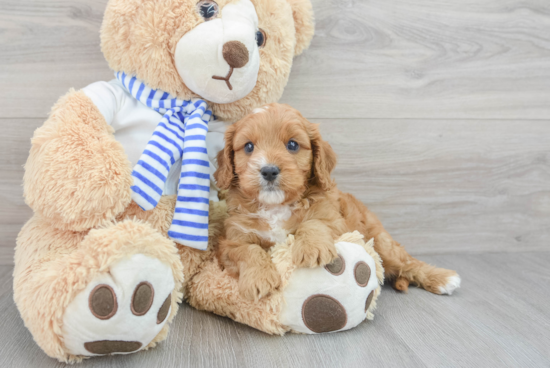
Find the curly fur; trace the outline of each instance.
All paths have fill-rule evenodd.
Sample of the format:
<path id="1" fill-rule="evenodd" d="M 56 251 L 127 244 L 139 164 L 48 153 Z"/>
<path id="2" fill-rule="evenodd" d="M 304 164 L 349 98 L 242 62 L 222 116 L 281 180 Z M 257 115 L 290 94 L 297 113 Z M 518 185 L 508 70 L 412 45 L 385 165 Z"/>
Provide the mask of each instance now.
<path id="1" fill-rule="evenodd" d="M 387 277 L 397 281 L 397 288 L 406 292 L 409 281 L 438 294 L 456 272 L 431 266 L 410 256 L 400 244 L 393 240 L 373 213 L 352 195 L 338 190 L 330 175 L 336 164 L 336 155 L 328 143 L 322 139 L 317 126 L 309 122 L 297 111 L 286 105 L 272 104 L 236 123 L 226 132 L 226 148 L 218 156 L 219 170 L 214 174 L 221 185 L 229 188 L 227 199 L 230 218 L 225 221 L 226 235 L 220 242 L 218 253 L 220 261 L 229 274 L 239 279 L 239 289 L 244 296 L 251 299 L 258 299 L 278 290 L 281 285 L 277 272 L 264 251 L 275 245 L 269 234 L 276 230 L 266 217 L 259 215 L 262 211 L 275 211 L 281 208 L 288 208 L 289 215 L 280 226 L 285 232 L 296 236 L 296 244 L 293 248 L 293 263 L 301 267 L 314 267 L 330 263 L 337 255 L 333 241 L 345 233 L 357 230 L 367 239 L 374 238 L 375 248 L 382 258 Z M 281 171 L 274 186 L 268 187 L 262 182 L 258 162 L 277 166 Z M 283 200 L 279 204 L 262 203 L 261 194 L 267 188 L 284 192 Z M 287 151 L 286 146 L 291 139 L 301 146 L 297 152 Z M 245 152 L 244 147 L 249 142 L 254 144 L 254 150 L 250 153 Z"/>

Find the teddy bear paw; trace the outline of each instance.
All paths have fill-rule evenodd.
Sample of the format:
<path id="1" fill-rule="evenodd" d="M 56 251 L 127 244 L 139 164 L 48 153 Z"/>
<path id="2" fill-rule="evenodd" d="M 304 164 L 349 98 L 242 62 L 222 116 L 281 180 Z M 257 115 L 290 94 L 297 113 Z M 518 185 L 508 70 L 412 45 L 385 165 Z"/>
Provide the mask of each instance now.
<path id="1" fill-rule="evenodd" d="M 84 356 L 133 353 L 146 347 L 162 329 L 166 322 L 171 310 L 172 293 L 175 283 L 170 267 L 159 260 L 140 254 L 136 254 L 115 264 L 107 272 L 97 275 L 74 299 L 66 309 L 63 321 L 63 342 L 69 353 Z"/>
<path id="2" fill-rule="evenodd" d="M 356 326 L 365 319 L 379 284 L 376 274 L 376 262 L 366 251 L 363 247 L 357 244 L 346 242 L 340 242 L 335 245 L 339 256 L 331 263 L 323 267 L 311 268 L 299 268 L 295 270 L 288 281 L 288 285 L 283 292 L 285 301 L 280 316 L 280 321 L 294 331 L 306 334 L 340 331 L 350 329 Z"/>

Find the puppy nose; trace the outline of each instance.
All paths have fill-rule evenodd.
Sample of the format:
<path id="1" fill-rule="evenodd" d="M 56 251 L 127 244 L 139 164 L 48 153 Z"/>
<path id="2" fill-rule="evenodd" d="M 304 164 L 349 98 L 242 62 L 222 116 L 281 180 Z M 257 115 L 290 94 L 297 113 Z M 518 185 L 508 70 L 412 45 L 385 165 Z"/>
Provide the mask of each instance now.
<path id="1" fill-rule="evenodd" d="M 229 41 L 223 45 L 222 53 L 224 58 L 231 68 L 240 68 L 244 66 L 248 63 L 249 58 L 249 54 L 247 49 L 245 45 L 239 41 Z"/>
<path id="2" fill-rule="evenodd" d="M 276 166 L 266 166 L 262 168 L 260 172 L 264 179 L 270 182 L 274 181 L 280 172 L 280 169 Z"/>

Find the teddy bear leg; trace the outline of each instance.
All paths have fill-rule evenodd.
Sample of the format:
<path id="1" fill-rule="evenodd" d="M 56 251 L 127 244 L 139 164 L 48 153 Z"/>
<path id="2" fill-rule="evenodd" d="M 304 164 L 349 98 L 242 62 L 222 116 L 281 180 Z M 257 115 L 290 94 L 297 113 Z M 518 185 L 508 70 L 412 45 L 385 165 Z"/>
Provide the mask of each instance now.
<path id="1" fill-rule="evenodd" d="M 99 355 L 132 353 L 146 347 L 160 332 L 164 326 L 171 308 L 172 294 L 175 284 L 170 267 L 159 260 L 139 253 L 111 264 L 108 271 L 97 274 L 66 308 L 63 320 L 63 340 L 68 351 L 74 355 Z"/>
<path id="2" fill-rule="evenodd" d="M 168 322 L 175 316 L 181 296 L 180 292 L 183 272 L 180 258 L 174 243 L 146 224 L 127 220 L 103 229 L 93 229 L 80 240 L 69 233 L 60 234 L 58 230 L 37 226 L 41 233 L 31 234 L 33 229 L 23 229 L 18 242 L 21 254 L 16 256 L 15 299 L 24 320 L 36 341 L 48 355 L 65 362 L 77 361 L 86 356 L 132 353 L 152 346 L 167 336 Z M 24 265 L 24 253 L 37 244 L 29 244 L 32 239 L 42 243 L 40 249 L 50 248 L 44 256 Z"/>

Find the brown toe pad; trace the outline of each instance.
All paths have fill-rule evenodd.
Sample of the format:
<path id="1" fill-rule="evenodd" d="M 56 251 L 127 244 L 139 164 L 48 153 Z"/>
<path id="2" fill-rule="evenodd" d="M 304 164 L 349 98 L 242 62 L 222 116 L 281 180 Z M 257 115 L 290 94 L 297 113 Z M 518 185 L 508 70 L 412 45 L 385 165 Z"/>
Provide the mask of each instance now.
<path id="1" fill-rule="evenodd" d="M 142 342 L 132 341 L 102 340 L 104 341 L 100 341 L 86 342 L 84 345 L 85 349 L 91 353 L 95 354 L 104 355 L 116 353 L 128 353 L 136 351 L 140 349 L 142 345 Z"/>
<path id="2" fill-rule="evenodd" d="M 101 284 L 94 288 L 90 294 L 88 302 L 90 310 L 95 317 L 99 319 L 105 320 L 110 318 L 116 314 L 118 308 L 116 295 L 113 289 L 109 285 Z"/>
<path id="3" fill-rule="evenodd" d="M 330 296 L 321 294 L 311 295 L 303 304 L 302 309 L 302 315 L 303 321 L 307 328 L 314 332 L 319 333 L 335 331 L 344 328 L 347 322 L 347 314 L 345 309 L 340 302 Z"/>
<path id="4" fill-rule="evenodd" d="M 342 256 L 338 254 L 338 257 L 329 264 L 326 265 L 325 268 L 328 272 L 336 276 L 340 275 L 344 272 L 345 268 L 345 262 Z"/>
<path id="5" fill-rule="evenodd" d="M 157 317 L 157 324 L 159 324 L 163 322 L 166 318 L 170 309 L 171 301 L 171 295 L 169 295 L 163 303 L 158 312 Z"/>
<path id="6" fill-rule="evenodd" d="M 374 296 L 374 291 L 371 291 L 366 300 L 365 307 L 365 312 L 367 312 L 370 305 Z"/>
<path id="7" fill-rule="evenodd" d="M 354 271 L 355 280 L 359 286 L 364 287 L 368 284 L 370 278 L 371 272 L 370 267 L 365 262 L 361 261 L 356 264 Z"/>
<path id="8" fill-rule="evenodd" d="M 137 316 L 141 316 L 147 313 L 151 307 L 154 299 L 154 289 L 152 285 L 148 282 L 140 282 L 136 287 L 133 294 L 131 304 L 131 309 L 133 314 Z"/>

